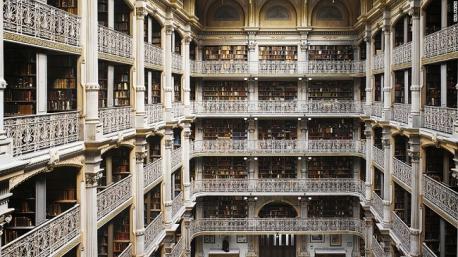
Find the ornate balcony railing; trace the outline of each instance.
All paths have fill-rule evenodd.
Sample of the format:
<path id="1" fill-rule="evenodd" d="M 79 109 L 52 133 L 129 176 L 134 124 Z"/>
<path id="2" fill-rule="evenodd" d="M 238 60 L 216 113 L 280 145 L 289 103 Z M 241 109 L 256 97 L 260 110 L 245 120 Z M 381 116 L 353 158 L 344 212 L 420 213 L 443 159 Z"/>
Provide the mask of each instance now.
<path id="1" fill-rule="evenodd" d="M 201 61 L 196 63 L 196 73 L 205 74 L 249 74 L 249 66 L 248 61 Z"/>
<path id="2" fill-rule="evenodd" d="M 62 145 L 78 141 L 79 139 L 79 131 L 78 112 L 74 111 L 72 112 L 58 113 L 39 115 L 22 116 L 5 118 L 4 125 L 7 137 L 12 139 L 13 151 L 13 155 L 16 156 Z"/>
<path id="3" fill-rule="evenodd" d="M 219 233 L 223 233 L 227 234 L 228 232 L 239 233 L 247 232 L 251 234 L 262 233 L 292 233 L 296 234 L 323 233 L 348 233 L 361 235 L 363 231 L 362 222 L 356 218 L 333 218 L 329 219 L 321 218 L 204 218 L 191 221 L 190 229 L 190 233 L 193 237 L 204 234 Z"/>
<path id="4" fill-rule="evenodd" d="M 3 11 L 4 27 L 5 31 L 13 32 L 14 33 L 57 42 L 74 46 L 80 46 L 81 18 L 62 10 L 35 0 L 5 0 L 3 6 Z"/>
<path id="5" fill-rule="evenodd" d="M 377 193 L 373 192 L 372 193 L 372 206 L 377 214 L 379 215 L 379 218 L 383 219 L 383 201 Z"/>
<path id="6" fill-rule="evenodd" d="M 110 185 L 106 188 L 97 194 L 97 219 L 99 220 L 121 205 L 132 197 L 132 175 L 131 175 L 117 182 Z"/>
<path id="7" fill-rule="evenodd" d="M 183 204 L 183 193 L 181 192 L 173 199 L 172 204 L 172 214 L 175 215 L 182 209 L 184 205 Z"/>
<path id="8" fill-rule="evenodd" d="M 437 257 L 437 256 L 424 242 L 422 245 L 422 257 Z"/>
<path id="9" fill-rule="evenodd" d="M 163 217 L 161 212 L 145 229 L 145 248 L 146 252 L 150 252 L 147 250 L 152 246 L 154 242 L 165 228 L 163 222 Z"/>
<path id="10" fill-rule="evenodd" d="M 384 168 L 384 150 L 377 148 L 379 147 L 373 146 L 372 149 L 373 149 L 372 154 L 373 152 L 373 158 L 374 162 L 382 168 Z"/>
<path id="11" fill-rule="evenodd" d="M 456 118 L 458 114 L 458 109 L 454 108 L 441 107 L 429 106 L 424 106 L 424 127 L 430 129 L 450 134 L 454 133 L 453 132 L 453 125 Z"/>
<path id="12" fill-rule="evenodd" d="M 193 102 L 193 109 L 195 114 L 219 114 L 228 113 L 245 114 L 249 112 L 250 102 L 246 101 L 205 101 L 201 102 Z"/>
<path id="13" fill-rule="evenodd" d="M 441 30 L 425 36 L 424 43 L 424 57 L 429 58 L 454 52 L 458 51 L 458 24 L 447 27 Z"/>
<path id="14" fill-rule="evenodd" d="M 182 103 L 178 102 L 174 102 L 172 105 L 173 116 L 176 120 L 177 119 L 184 116 L 184 105 Z"/>
<path id="15" fill-rule="evenodd" d="M 376 55 L 375 54 L 373 61 L 373 70 L 380 70 L 384 69 L 384 53 L 380 53 Z"/>
<path id="16" fill-rule="evenodd" d="M 361 113 L 362 111 L 361 103 L 354 101 L 344 101 L 337 100 L 333 101 L 310 101 L 306 102 L 302 110 L 307 113 L 321 114 L 336 113 L 336 114 L 343 113 Z"/>
<path id="17" fill-rule="evenodd" d="M 374 116 L 381 118 L 382 117 L 383 109 L 383 103 L 381 102 L 373 102 L 372 106 L 372 110 L 371 115 Z"/>
<path id="18" fill-rule="evenodd" d="M 145 43 L 145 62 L 148 64 L 153 65 L 162 66 L 163 60 L 163 49 L 150 43 Z"/>
<path id="19" fill-rule="evenodd" d="M 393 106 L 393 120 L 399 122 L 406 124 L 408 124 L 409 115 L 411 110 L 411 105 L 409 104 L 394 103 Z"/>
<path id="20" fill-rule="evenodd" d="M 342 73 L 346 74 L 353 73 L 359 73 L 363 72 L 362 67 L 360 62 L 355 62 L 351 60 L 345 61 L 334 60 L 324 61 L 319 60 L 315 61 L 316 60 L 311 60 L 307 62 L 307 69 L 306 73 L 310 73 L 314 74 L 319 73 Z"/>
<path id="21" fill-rule="evenodd" d="M 306 142 L 307 146 L 307 152 L 332 152 L 345 153 L 354 152 L 359 153 L 361 152 L 359 148 L 356 140 L 324 140 L 318 139 L 320 140 L 309 140 Z"/>
<path id="22" fill-rule="evenodd" d="M 182 67 L 182 57 L 181 55 L 176 53 L 172 53 L 172 70 L 176 72 L 181 72 L 183 68 Z"/>
<path id="23" fill-rule="evenodd" d="M 2 256 L 7 257 L 39 257 L 52 256 L 59 249 L 69 243 L 78 236 L 79 236 L 81 231 L 80 210 L 80 206 L 76 205 L 58 216 L 45 222 L 29 232 L 19 237 L 13 241 L 5 245 L 2 249 Z"/>
<path id="24" fill-rule="evenodd" d="M 117 256 L 120 257 L 132 257 L 133 250 L 132 247 L 133 249 L 132 243 L 131 243 Z"/>
<path id="25" fill-rule="evenodd" d="M 146 111 L 148 124 L 152 124 L 164 121 L 164 112 L 162 104 L 153 104 L 149 105 L 146 105 Z"/>
<path id="26" fill-rule="evenodd" d="M 133 128 L 133 115 L 131 107 L 112 107 L 110 108 L 104 108 L 99 110 L 99 118 L 101 119 L 102 123 L 103 130 L 103 134 L 108 134 L 125 130 Z"/>
<path id="27" fill-rule="evenodd" d="M 424 198 L 432 204 L 436 206 L 444 212 L 452 217 L 452 218 L 457 219 L 458 215 L 458 193 L 445 185 L 437 181 L 426 175 L 423 175 L 424 180 L 423 182 Z"/>
<path id="28" fill-rule="evenodd" d="M 262 101 L 250 102 L 250 107 L 254 107 L 256 109 L 251 111 L 264 114 L 269 113 L 300 113 L 298 101 L 292 100 L 290 101 Z"/>
<path id="29" fill-rule="evenodd" d="M 98 48 L 99 52 L 113 55 L 128 58 L 133 58 L 133 49 L 132 36 L 101 25 L 99 25 L 98 30 Z"/>
<path id="30" fill-rule="evenodd" d="M 192 145 L 194 153 L 245 153 L 248 149 L 248 140 L 195 140 Z"/>
<path id="31" fill-rule="evenodd" d="M 171 166 L 172 170 L 174 170 L 178 168 L 182 163 L 182 149 L 181 147 L 176 149 L 175 148 L 172 152 L 171 157 Z"/>
<path id="32" fill-rule="evenodd" d="M 181 257 L 183 253 L 184 249 L 184 241 L 183 237 L 180 237 L 180 238 L 173 247 L 170 253 L 166 255 L 168 256 L 166 257 Z"/>
<path id="33" fill-rule="evenodd" d="M 260 60 L 258 63 L 258 73 L 261 74 L 281 75 L 282 74 L 297 74 L 298 72 L 298 68 L 297 61 L 270 61 Z"/>
<path id="34" fill-rule="evenodd" d="M 158 179 L 162 176 L 162 158 L 160 158 L 152 162 L 147 163 L 144 167 L 144 182 L 145 188 Z"/>
<path id="35" fill-rule="evenodd" d="M 392 230 L 401 243 L 401 246 L 404 250 L 404 252 L 409 253 L 410 251 L 410 230 L 409 226 L 405 224 L 399 216 L 394 212 L 392 212 Z"/>
<path id="36" fill-rule="evenodd" d="M 357 73 L 365 73 L 366 71 L 366 65 L 367 61 L 365 60 L 361 60 L 359 61 L 353 61 L 353 71 Z"/>
<path id="37" fill-rule="evenodd" d="M 385 252 L 383 248 L 376 238 L 373 235 L 372 238 L 372 253 L 373 253 L 375 257 L 386 257 Z"/>
<path id="38" fill-rule="evenodd" d="M 294 179 L 209 179 L 194 181 L 192 185 L 194 194 L 205 193 L 259 193 L 322 193 L 345 194 L 361 195 L 363 188 L 363 181 L 355 179 Z"/>
<path id="39" fill-rule="evenodd" d="M 407 64 L 411 62 L 411 57 L 412 49 L 411 51 L 412 42 L 408 42 L 408 43 L 403 44 L 393 49 L 392 56 L 393 60 L 393 64 L 396 65 Z"/>
<path id="40" fill-rule="evenodd" d="M 402 182 L 406 185 L 411 188 L 412 184 L 412 167 L 404 162 L 394 157 L 393 158 L 393 174 L 398 180 Z"/>
<path id="41" fill-rule="evenodd" d="M 293 139 L 291 140 L 261 140 L 253 141 L 249 142 L 249 145 L 252 145 L 252 143 L 255 143 L 255 148 L 257 153 L 273 152 L 278 153 L 288 153 L 297 152 L 299 151 L 301 146 L 300 141 Z"/>

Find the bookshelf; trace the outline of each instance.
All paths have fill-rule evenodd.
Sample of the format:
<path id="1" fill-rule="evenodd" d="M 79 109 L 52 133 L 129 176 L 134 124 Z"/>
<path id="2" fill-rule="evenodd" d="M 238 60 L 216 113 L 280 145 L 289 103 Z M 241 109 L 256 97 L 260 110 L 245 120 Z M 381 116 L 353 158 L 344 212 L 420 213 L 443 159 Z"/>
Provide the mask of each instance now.
<path id="1" fill-rule="evenodd" d="M 397 136 L 395 137 L 394 150 L 394 156 L 398 159 L 404 162 L 408 162 L 408 147 L 409 149 L 408 142 L 408 138 L 403 136 Z"/>
<path id="2" fill-rule="evenodd" d="M 145 30 L 145 39 L 144 37 L 145 42 L 148 42 L 148 20 L 150 19 L 152 22 L 151 32 L 152 38 L 151 43 L 156 46 L 161 47 L 161 25 L 152 17 L 148 15 L 146 19 L 145 17 L 145 26 L 144 24 Z"/>
<path id="3" fill-rule="evenodd" d="M 410 226 L 410 212 L 411 214 L 410 205 L 410 194 L 407 192 L 400 186 L 396 183 L 392 183 L 394 184 L 394 211 L 398 216 L 403 221 L 408 225 Z"/>
<path id="4" fill-rule="evenodd" d="M 289 140 L 297 138 L 297 120 L 258 120 L 258 140 L 268 140 L 272 139 L 277 140 Z"/>
<path id="5" fill-rule="evenodd" d="M 330 197 L 320 196 L 309 201 L 308 208 L 308 217 L 313 218 L 318 217 L 322 218 L 345 217 L 352 217 L 353 213 L 353 202 L 351 197 L 345 196 L 332 196 Z"/>
<path id="6" fill-rule="evenodd" d="M 431 106 L 440 106 L 441 104 L 441 87 L 440 83 L 441 79 L 440 72 L 440 65 L 427 65 L 426 67 L 425 65 L 426 75 L 426 105 Z"/>
<path id="7" fill-rule="evenodd" d="M 203 169 L 202 171 L 204 179 L 240 179 L 247 178 L 248 172 L 247 162 L 240 157 L 203 157 Z"/>
<path id="8" fill-rule="evenodd" d="M 118 107 L 121 106 L 129 106 L 130 102 L 130 67 L 128 66 L 122 65 L 118 65 L 114 67 L 114 86 L 113 84 L 114 90 L 113 94 L 114 96 L 114 106 Z"/>
<path id="9" fill-rule="evenodd" d="M 278 202 L 274 202 L 265 206 L 260 210 L 259 215 L 260 218 L 292 218 L 297 217 L 297 213 L 295 209 L 290 205 L 285 203 Z"/>
<path id="10" fill-rule="evenodd" d="M 109 249 L 108 234 L 108 228 L 110 225 L 110 223 L 109 223 L 98 229 L 97 233 L 98 239 L 97 238 L 98 253 L 98 257 L 103 257 L 108 256 Z"/>
<path id="11" fill-rule="evenodd" d="M 214 100 L 223 101 L 247 100 L 248 90 L 246 82 L 242 81 L 206 81 L 202 88 L 203 100 L 206 101 L 210 101 Z"/>
<path id="12" fill-rule="evenodd" d="M 130 175 L 130 167 L 129 162 L 130 158 L 129 157 L 130 153 L 129 149 L 125 148 L 120 148 L 114 151 L 113 150 L 112 159 L 112 168 L 113 166 L 112 175 L 113 183 L 115 183 Z"/>
<path id="13" fill-rule="evenodd" d="M 148 76 L 148 72 L 152 73 L 151 90 L 151 94 L 152 104 L 157 104 L 161 103 L 161 73 L 157 71 L 150 71 L 146 72 L 145 73 L 145 88 L 148 88 Z M 146 99 L 145 100 L 146 104 L 148 102 L 147 100 L 148 94 L 145 94 Z"/>
<path id="14" fill-rule="evenodd" d="M 76 173 L 74 170 L 70 170 L 62 168 L 58 168 L 57 170 L 51 173 L 47 174 L 46 179 L 46 199 L 47 203 L 46 208 L 47 219 L 53 218 L 59 215 L 72 207 L 77 204 L 76 181 Z"/>
<path id="15" fill-rule="evenodd" d="M 447 82 L 446 80 L 447 88 L 447 107 L 453 108 L 457 108 L 457 100 L 456 85 L 458 84 L 457 75 L 457 67 L 458 63 L 455 59 L 455 61 L 451 61 L 447 62 Z"/>
<path id="16" fill-rule="evenodd" d="M 310 45 L 308 50 L 309 56 L 309 60 L 336 60 L 340 61 L 349 60 L 353 60 L 353 46 L 349 45 Z"/>
<path id="17" fill-rule="evenodd" d="M 441 28 L 441 21 L 442 17 L 441 12 L 441 2 L 439 1 L 432 1 L 427 7 L 427 11 L 425 17 L 425 36 L 440 30 Z"/>
<path id="18" fill-rule="evenodd" d="M 395 103 L 404 103 L 405 99 L 405 90 L 404 75 L 404 71 L 395 71 L 394 78 L 395 76 L 394 95 L 395 99 Z"/>
<path id="19" fill-rule="evenodd" d="M 297 46 L 259 46 L 259 60 L 264 61 L 297 61 Z"/>
<path id="20" fill-rule="evenodd" d="M 78 15 L 78 5 L 77 7 L 78 0 L 48 0 L 47 3 L 48 4 L 72 14 L 77 15 Z"/>
<path id="21" fill-rule="evenodd" d="M 260 157 L 258 162 L 259 168 L 259 178 L 296 178 L 297 174 L 297 159 L 293 157 Z"/>
<path id="22" fill-rule="evenodd" d="M 353 178 L 353 157 L 314 157 L 309 159 L 307 169 L 309 179 L 310 178 L 318 179 L 319 178 Z"/>
<path id="23" fill-rule="evenodd" d="M 99 0 L 97 1 L 98 5 L 98 10 L 97 8 L 98 14 L 98 23 L 103 26 L 108 27 L 108 1 L 110 0 Z"/>
<path id="24" fill-rule="evenodd" d="M 245 140 L 247 137 L 247 124 L 244 120 L 238 119 L 210 119 L 205 122 L 205 126 L 203 128 L 203 140 Z"/>
<path id="25" fill-rule="evenodd" d="M 144 199 L 144 204 L 145 206 L 144 210 L 145 226 L 149 224 L 160 214 L 161 210 L 161 187 L 162 186 L 158 185 L 145 194 Z"/>
<path id="26" fill-rule="evenodd" d="M 182 100 L 182 91 L 181 80 L 181 76 L 179 75 L 175 75 L 175 74 L 173 75 L 174 81 L 174 102 L 181 102 Z"/>
<path id="27" fill-rule="evenodd" d="M 310 81 L 308 88 L 308 99 L 313 100 L 353 100 L 354 95 L 353 90 L 353 81 Z"/>
<path id="28" fill-rule="evenodd" d="M 148 151 L 149 161 L 152 162 L 153 162 L 158 159 L 161 158 L 161 138 L 158 136 L 152 136 L 154 137 L 150 137 L 147 139 L 148 145 Z"/>
<path id="29" fill-rule="evenodd" d="M 176 197 L 181 193 L 182 189 L 182 173 L 181 169 L 177 169 L 172 175 L 174 186 L 174 197 Z"/>
<path id="30" fill-rule="evenodd" d="M 311 139 L 353 139 L 353 120 L 344 118 L 340 119 L 336 118 L 330 118 L 328 119 L 313 119 L 308 122 L 309 133 L 308 138 Z"/>
<path id="31" fill-rule="evenodd" d="M 5 79 L 7 83 L 7 86 L 5 90 L 4 100 L 5 116 L 9 116 L 30 115 L 36 113 L 36 90 L 37 86 L 36 75 L 36 53 L 30 50 L 20 49 L 11 49 L 7 48 L 5 52 L 5 63 L 9 65 L 4 65 L 5 71 Z"/>
<path id="32" fill-rule="evenodd" d="M 99 61 L 98 66 L 98 79 L 100 88 L 98 92 L 99 96 L 99 108 L 106 108 L 108 104 L 108 98 L 107 100 L 108 94 L 108 63 L 103 61 Z"/>
<path id="33" fill-rule="evenodd" d="M 238 197 L 217 196 L 209 197 L 204 198 L 203 202 L 204 218 L 244 218 L 248 217 L 248 206 L 247 201 L 242 198 L 244 197 Z"/>
<path id="34" fill-rule="evenodd" d="M 114 230 L 113 228 L 114 233 L 113 240 L 113 256 L 117 256 L 126 248 L 127 248 L 130 243 L 130 228 L 129 215 L 127 211 L 125 211 L 119 215 L 113 222 Z"/>
<path id="35" fill-rule="evenodd" d="M 129 7 L 125 4 L 123 0 L 115 0 L 114 13 L 114 29 L 120 32 L 131 35 L 130 34 L 130 11 Z"/>
<path id="36" fill-rule="evenodd" d="M 232 61 L 230 60 L 239 61 L 247 61 L 248 57 L 247 53 L 248 48 L 244 45 L 222 45 L 220 46 L 205 46 L 204 49 L 204 60 L 209 61 Z"/>
<path id="37" fill-rule="evenodd" d="M 258 84 L 258 99 L 262 101 L 281 101 L 285 100 L 289 101 L 297 99 L 298 91 L 298 87 L 297 82 L 293 81 L 260 81 Z"/>
<path id="38" fill-rule="evenodd" d="M 382 74 L 377 74 L 375 75 L 374 76 L 374 101 L 381 102 L 382 100 L 382 87 L 383 89 L 382 80 Z"/>
<path id="39" fill-rule="evenodd" d="M 64 55 L 48 55 L 48 112 L 58 112 L 76 110 L 77 106 L 76 70 L 77 64 L 76 56 Z"/>

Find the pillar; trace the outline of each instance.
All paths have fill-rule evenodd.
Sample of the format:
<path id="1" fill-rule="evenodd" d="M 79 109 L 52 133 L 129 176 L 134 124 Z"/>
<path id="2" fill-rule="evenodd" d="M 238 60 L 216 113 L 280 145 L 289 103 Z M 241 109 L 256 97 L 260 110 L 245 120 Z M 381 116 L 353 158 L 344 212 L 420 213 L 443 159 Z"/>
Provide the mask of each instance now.
<path id="1" fill-rule="evenodd" d="M 172 25 L 166 25 L 162 30 L 162 36 L 165 42 L 164 46 L 163 63 L 163 97 L 164 95 L 163 103 L 165 110 L 165 121 L 169 121 L 173 120 L 172 104 L 173 98 L 173 89 L 172 66 L 172 37 L 174 33 L 174 29 Z"/>
<path id="2" fill-rule="evenodd" d="M 297 244 L 296 248 L 298 253 L 298 257 L 308 257 L 309 255 L 307 248 L 307 242 L 308 236 L 306 235 L 298 235 L 296 239 Z M 305 220 L 308 216 L 308 200 L 304 197 L 300 199 L 299 198 L 300 212 L 300 218 Z"/>
<path id="3" fill-rule="evenodd" d="M 135 228 L 134 228 L 136 240 L 135 249 L 136 256 L 143 257 L 145 253 L 144 254 L 145 244 L 145 239 L 144 208 L 144 164 L 146 156 L 146 148 L 147 142 L 145 136 L 137 136 L 135 146 L 136 167 L 136 171 L 134 174 L 135 182 L 133 183 L 134 187 L 132 190 L 135 194 L 134 196 L 135 200 L 135 209 L 134 213 L 135 217 Z"/>
<path id="4" fill-rule="evenodd" d="M 172 174 L 171 159 L 173 147 L 173 127 L 165 127 L 165 134 L 162 140 L 161 150 L 163 154 L 162 163 L 163 182 L 162 185 L 162 198 L 164 202 L 164 220 L 166 227 L 170 227 L 172 224 L 173 213 L 172 212 L 172 203 L 173 199 L 172 190 L 172 181 L 171 176 Z"/>
<path id="5" fill-rule="evenodd" d="M 191 197 L 192 191 L 191 193 L 190 172 L 190 166 L 191 152 L 190 145 L 191 127 L 191 123 L 187 122 L 183 124 L 182 139 L 181 148 L 182 146 L 182 174 L 183 178 L 182 178 L 184 190 L 184 199 L 185 205 L 191 204 Z"/>
<path id="6" fill-rule="evenodd" d="M 190 92 L 191 91 L 190 86 L 191 67 L 190 60 L 190 44 L 192 40 L 193 39 L 189 36 L 185 36 L 182 40 L 183 69 L 182 86 L 183 95 L 182 99 L 184 107 L 184 115 L 188 117 L 191 113 Z"/>
<path id="7" fill-rule="evenodd" d="M 383 96 L 384 94 L 383 103 L 383 111 L 384 109 L 383 116 L 384 120 L 390 120 L 391 118 L 392 93 L 391 78 L 392 78 L 391 73 L 391 40 L 390 17 L 390 11 L 385 8 L 383 15 L 384 22 L 383 26 L 384 50 L 384 73 Z"/>
<path id="8" fill-rule="evenodd" d="M 0 155 L 3 155 L 7 150 L 9 143 L 6 137 L 6 133 L 4 129 L 4 91 L 6 88 L 7 84 L 4 77 L 4 55 L 3 26 L 3 15 L 1 15 L 0 20 Z M 0 0 L 0 7 L 2 11 L 3 9 L 3 0 Z M 1 249 L 0 251 L 0 256 L 1 254 Z"/>
<path id="9" fill-rule="evenodd" d="M 373 218 L 366 213 L 364 218 L 363 219 L 363 223 L 365 227 L 365 231 L 366 233 L 364 234 L 365 238 L 365 256 L 372 256 L 372 246 L 373 226 Z"/>
<path id="10" fill-rule="evenodd" d="M 135 61 L 136 69 L 136 123 L 135 123 L 137 128 L 142 128 L 146 127 L 147 123 L 147 119 L 145 109 L 145 90 L 146 92 L 145 83 L 145 44 L 144 40 L 145 36 L 144 26 L 145 24 L 145 17 L 147 14 L 146 7 L 146 3 L 143 1 L 136 1 L 136 41 L 136 57 Z"/>
<path id="11" fill-rule="evenodd" d="M 391 144 L 391 135 L 389 127 L 383 127 L 383 132 L 382 139 L 384 154 L 384 165 L 383 196 L 383 215 L 382 226 L 387 229 L 390 227 L 391 217 L 391 204 L 392 200 L 391 183 L 391 165 L 392 161 Z"/>
<path id="12" fill-rule="evenodd" d="M 421 34 L 420 17 L 420 0 L 412 1 L 413 5 L 410 11 L 412 19 L 412 63 L 411 94 L 411 113 L 409 116 L 409 125 L 415 128 L 420 127 L 421 123 L 420 119 L 421 97 L 421 61 L 421 51 L 420 44 L 421 39 L 420 34 Z"/>
<path id="13" fill-rule="evenodd" d="M 370 116 L 371 112 L 371 108 L 373 99 L 372 88 L 373 88 L 372 84 L 373 80 L 372 73 L 372 60 L 373 56 L 372 51 L 371 32 L 369 24 L 366 24 L 366 30 L 364 38 L 366 45 L 366 83 L 365 90 L 366 94 L 365 113 L 366 115 Z"/>
<path id="14" fill-rule="evenodd" d="M 258 256 L 257 246 L 258 236 L 256 235 L 249 235 L 248 237 L 247 235 L 248 243 L 248 248 L 247 257 L 254 257 Z M 257 217 L 256 210 L 256 203 L 257 197 L 252 198 L 251 196 L 249 199 L 248 197 L 248 218 L 253 218 Z"/>
<path id="15" fill-rule="evenodd" d="M 98 83 L 98 5 L 97 1 L 90 0 L 86 0 L 87 10 L 87 15 L 85 16 L 86 22 L 85 21 L 86 27 L 85 29 L 86 33 L 85 50 L 84 54 L 85 64 L 85 85 L 84 85 L 86 97 L 85 112 L 85 141 L 96 141 L 102 136 L 102 128 L 99 122 L 98 111 L 98 91 L 100 87 Z M 96 256 L 96 252 L 91 256 Z"/>
<path id="16" fill-rule="evenodd" d="M 366 204 L 371 202 L 370 201 L 372 200 L 372 196 L 373 186 L 372 187 L 373 179 L 373 173 L 372 156 L 373 134 L 373 130 L 370 122 L 366 120 L 365 125 L 365 129 L 364 133 L 366 138 L 366 168 L 365 195 L 365 200 Z"/>
<path id="17" fill-rule="evenodd" d="M 47 93 L 48 89 L 47 64 L 47 55 L 43 53 L 36 53 L 36 82 L 37 80 L 36 87 L 36 114 L 43 114 L 47 113 Z"/>
<path id="18" fill-rule="evenodd" d="M 249 73 L 252 74 L 257 74 L 258 72 L 258 47 L 256 41 L 256 33 L 254 32 L 248 32 L 248 57 Z"/>

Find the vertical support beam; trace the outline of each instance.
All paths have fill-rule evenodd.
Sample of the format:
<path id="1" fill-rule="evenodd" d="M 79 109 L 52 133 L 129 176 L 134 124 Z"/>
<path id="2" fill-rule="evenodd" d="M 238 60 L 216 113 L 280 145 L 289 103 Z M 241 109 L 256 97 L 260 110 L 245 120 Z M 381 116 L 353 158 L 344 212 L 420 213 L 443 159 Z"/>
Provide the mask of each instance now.
<path id="1" fill-rule="evenodd" d="M 36 89 L 37 87 L 36 94 L 36 113 L 39 114 L 43 114 L 47 113 L 47 93 L 48 89 L 47 62 L 47 55 L 43 53 L 37 53 L 36 56 L 36 70 L 37 82 Z"/>
<path id="2" fill-rule="evenodd" d="M 135 147 L 136 167 L 136 171 L 134 174 L 134 180 L 132 192 L 134 192 L 135 205 L 135 209 L 134 213 L 135 217 L 135 226 L 134 230 L 136 239 L 135 250 L 136 256 L 143 257 L 145 253 L 144 251 L 145 247 L 145 241 L 144 206 L 144 164 L 146 156 L 146 146 L 147 144 L 146 137 L 140 135 L 136 137 Z"/>
<path id="3" fill-rule="evenodd" d="M 144 33 L 145 17 L 147 14 L 146 7 L 146 3 L 143 1 L 136 1 L 136 41 L 136 101 L 136 124 L 135 122 L 137 128 L 145 128 L 147 124 L 147 119 L 145 109 L 145 90 L 146 92 L 145 83 L 145 58 L 144 56 L 145 52 Z"/>
<path id="4" fill-rule="evenodd" d="M 192 40 L 193 39 L 189 36 L 185 36 L 182 40 L 183 72 L 182 83 L 182 91 L 183 93 L 182 100 L 184 107 L 184 115 L 188 117 L 191 113 L 190 94 L 190 77 L 191 73 L 190 58 L 190 44 Z"/>
<path id="5" fill-rule="evenodd" d="M 163 86 L 164 98 L 163 103 L 166 113 L 165 118 L 167 122 L 173 120 L 172 106 L 173 96 L 173 89 L 172 66 L 172 36 L 174 32 L 174 29 L 172 25 L 166 25 L 162 30 L 162 36 L 165 42 L 164 46 L 163 63 Z"/>
<path id="6" fill-rule="evenodd" d="M 190 162 L 191 156 L 190 145 L 191 127 L 191 123 L 187 122 L 185 122 L 184 124 L 183 122 L 182 140 L 181 144 L 182 150 L 182 172 L 183 178 L 182 178 L 184 190 L 184 199 L 185 205 L 191 204 L 191 193 L 190 170 Z"/>
<path id="7" fill-rule="evenodd" d="M 172 174 L 171 159 L 173 147 L 173 131 L 172 127 L 165 127 L 165 134 L 162 140 L 162 150 L 163 156 L 162 160 L 163 174 L 162 193 L 164 204 L 164 222 L 169 228 L 172 224 L 172 217 L 173 219 L 172 206 L 173 197 L 172 194 L 172 177 L 171 179 Z"/>
<path id="8" fill-rule="evenodd" d="M 414 128 L 417 128 L 421 126 L 420 112 L 421 104 L 421 64 L 421 51 L 420 44 L 421 39 L 420 34 L 421 34 L 420 17 L 420 0 L 413 0 L 411 3 L 411 7 L 410 12 L 412 19 L 412 66 L 411 91 L 411 112 L 409 116 L 409 125 Z"/>
<path id="9" fill-rule="evenodd" d="M 112 65 L 108 65 L 107 68 L 107 107 L 113 107 L 114 105 L 114 66 Z"/>
<path id="10" fill-rule="evenodd" d="M 391 165 L 392 161 L 391 144 L 391 133 L 389 127 L 383 127 L 383 132 L 382 139 L 384 154 L 384 174 L 383 187 L 384 185 L 383 192 L 383 215 L 382 226 L 387 229 L 390 227 L 391 219 L 391 205 L 392 201 L 391 182 Z"/>
<path id="11" fill-rule="evenodd" d="M 367 205 L 372 199 L 372 195 L 373 187 L 372 182 L 373 184 L 373 173 L 372 156 L 373 134 L 373 130 L 370 121 L 366 121 L 365 124 L 365 129 L 364 133 L 366 138 L 366 168 L 365 195 L 365 201 Z"/>
<path id="12" fill-rule="evenodd" d="M 152 98 L 152 77 L 153 75 L 151 71 L 146 71 L 147 73 L 147 93 L 148 97 L 147 100 L 147 104 L 150 105 L 153 103 Z"/>
<path id="13" fill-rule="evenodd" d="M 256 33 L 254 32 L 248 32 L 248 57 L 249 73 L 252 74 L 257 74 L 258 72 L 258 46 L 256 40 Z"/>
<path id="14" fill-rule="evenodd" d="M 440 99 L 441 107 L 447 107 L 447 63 L 441 63 L 440 66 Z"/>
<path id="15" fill-rule="evenodd" d="M 107 20 L 108 27 L 113 29 L 114 27 L 114 1 L 116 0 L 108 0 L 108 22 Z"/>
<path id="16" fill-rule="evenodd" d="M 365 228 L 365 232 L 366 232 L 364 236 L 365 236 L 365 256 L 373 256 L 372 253 L 372 245 L 373 227 L 373 219 L 372 217 L 367 215 L 367 213 L 366 213 L 364 218 L 363 219 Z"/>
<path id="17" fill-rule="evenodd" d="M 410 227 L 410 244 L 411 248 L 410 252 L 410 256 L 415 257 L 420 256 L 421 250 L 420 233 L 421 235 L 421 216 L 420 209 L 421 205 L 420 200 L 421 186 L 420 179 L 422 174 L 421 170 L 420 161 L 420 139 L 419 135 L 412 135 L 409 139 L 409 154 L 411 161 L 412 172 L 411 191 L 411 214 L 410 218 L 411 222 Z"/>
<path id="18" fill-rule="evenodd" d="M 35 182 L 35 198 L 36 196 L 35 205 L 36 203 L 35 210 L 35 222 L 37 226 L 43 223 L 47 220 L 46 217 L 46 177 L 43 173 L 41 176 L 38 176 Z"/>
<path id="19" fill-rule="evenodd" d="M 372 85 L 373 80 L 372 71 L 372 61 L 373 57 L 372 50 L 371 34 L 370 25 L 366 23 L 366 29 L 364 38 L 366 45 L 366 85 L 365 89 L 366 93 L 365 114 L 369 116 L 370 116 L 371 112 L 371 108 L 373 100 Z"/>
<path id="20" fill-rule="evenodd" d="M 256 247 L 257 243 L 257 240 L 258 236 L 256 235 L 251 235 L 253 236 L 248 236 L 248 248 L 247 257 L 256 257 L 257 255 Z M 249 197 L 248 200 L 248 218 L 254 218 L 257 216 L 256 211 L 256 198 Z"/>
<path id="21" fill-rule="evenodd" d="M 392 94 L 391 79 L 391 47 L 392 47 L 391 43 L 391 39 L 390 18 L 390 11 L 387 9 L 385 9 L 383 15 L 384 22 L 383 27 L 384 49 L 384 82 L 383 86 L 384 104 L 383 103 L 384 108 L 383 117 L 386 121 L 391 119 Z"/>

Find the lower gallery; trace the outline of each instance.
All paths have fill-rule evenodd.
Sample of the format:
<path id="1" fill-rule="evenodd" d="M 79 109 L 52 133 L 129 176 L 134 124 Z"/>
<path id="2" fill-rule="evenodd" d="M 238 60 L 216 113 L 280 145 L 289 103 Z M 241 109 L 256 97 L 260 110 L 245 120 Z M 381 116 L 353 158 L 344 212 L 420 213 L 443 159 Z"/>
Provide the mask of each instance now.
<path id="1" fill-rule="evenodd" d="M 410 257 L 456 257 L 458 230 L 458 0 L 0 0 L 0 133 L 0 257 Z"/>

